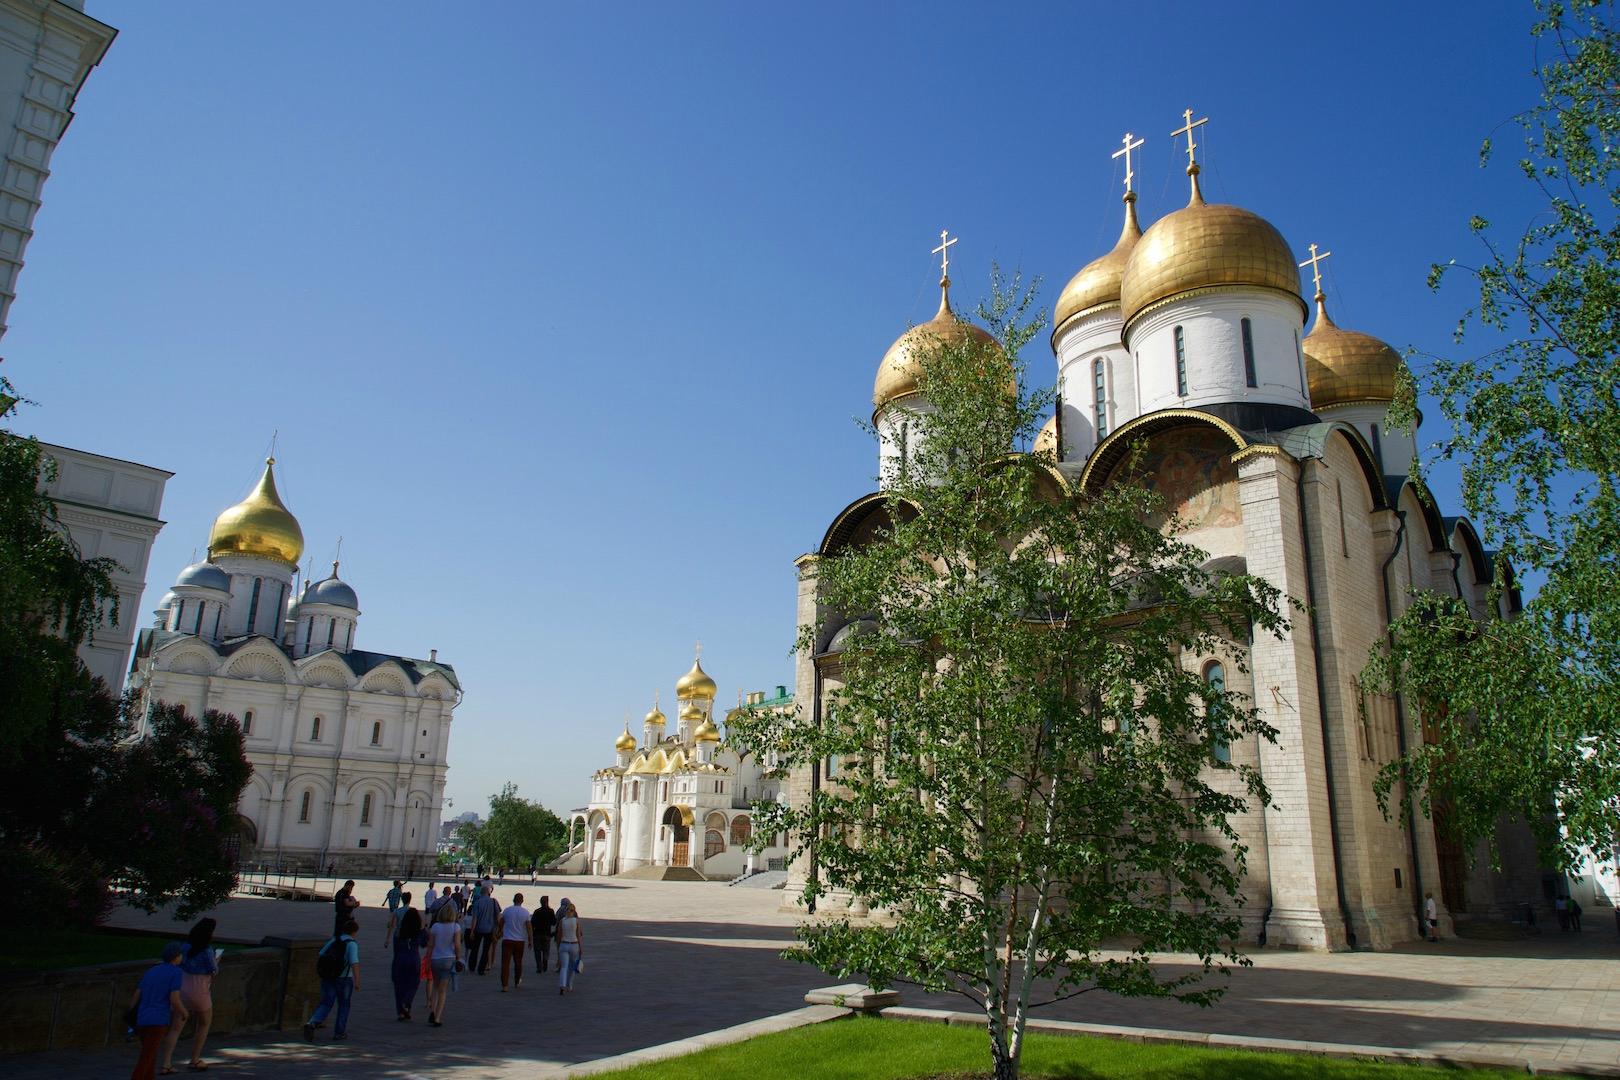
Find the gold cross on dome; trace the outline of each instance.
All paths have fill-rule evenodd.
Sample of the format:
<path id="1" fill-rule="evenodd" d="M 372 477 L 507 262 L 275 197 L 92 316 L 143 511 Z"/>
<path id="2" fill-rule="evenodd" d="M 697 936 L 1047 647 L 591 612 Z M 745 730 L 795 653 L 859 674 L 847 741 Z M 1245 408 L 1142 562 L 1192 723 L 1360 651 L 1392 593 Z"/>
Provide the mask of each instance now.
<path id="1" fill-rule="evenodd" d="M 948 230 L 941 230 L 941 244 L 930 252 L 941 255 L 942 266 L 941 271 L 942 280 L 948 280 L 948 248 L 958 242 L 959 238 L 948 238 Z"/>
<path id="2" fill-rule="evenodd" d="M 1307 260 L 1301 262 L 1297 265 L 1302 268 L 1308 265 L 1312 267 L 1314 291 L 1318 296 L 1322 295 L 1320 262 L 1333 254 L 1330 252 L 1318 252 L 1318 244 L 1312 243 L 1307 246 L 1311 254 Z"/>
<path id="3" fill-rule="evenodd" d="M 1132 151 L 1144 145 L 1144 140 L 1138 138 L 1133 142 L 1133 134 L 1127 131 L 1122 140 L 1122 149 L 1114 152 L 1111 157 L 1115 159 L 1125 157 L 1125 167 L 1124 184 L 1127 195 L 1132 193 L 1134 175 L 1131 157 Z"/>
<path id="4" fill-rule="evenodd" d="M 1207 123 L 1208 117 L 1196 121 L 1192 119 L 1193 111 L 1190 107 L 1184 110 L 1184 126 L 1171 133 L 1172 138 L 1185 134 L 1187 138 L 1187 151 L 1190 168 L 1196 165 L 1194 133 L 1195 129 Z"/>

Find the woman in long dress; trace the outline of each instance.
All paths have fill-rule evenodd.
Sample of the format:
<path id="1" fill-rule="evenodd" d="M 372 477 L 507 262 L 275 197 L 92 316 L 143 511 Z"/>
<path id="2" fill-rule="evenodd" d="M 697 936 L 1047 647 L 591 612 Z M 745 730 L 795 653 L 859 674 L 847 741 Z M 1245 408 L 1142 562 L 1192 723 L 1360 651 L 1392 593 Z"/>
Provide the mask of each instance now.
<path id="1" fill-rule="evenodd" d="M 392 979 L 395 993 L 397 1019 L 403 1021 L 410 1021 L 412 1007 L 421 979 L 421 949 L 427 941 L 421 914 L 411 906 L 412 898 L 408 891 L 401 895 L 403 911 L 393 941 Z"/>

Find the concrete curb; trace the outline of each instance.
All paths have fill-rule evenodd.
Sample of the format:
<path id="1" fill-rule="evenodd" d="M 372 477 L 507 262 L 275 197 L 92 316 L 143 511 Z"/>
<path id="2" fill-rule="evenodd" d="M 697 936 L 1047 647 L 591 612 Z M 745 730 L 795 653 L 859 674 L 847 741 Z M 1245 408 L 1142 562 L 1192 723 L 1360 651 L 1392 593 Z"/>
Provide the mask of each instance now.
<path id="1" fill-rule="evenodd" d="M 1331 1043 L 1150 1028 L 1138 1028 L 1069 1021 L 1030 1020 L 1026 1029 L 1050 1034 L 1083 1035 L 1145 1043 L 1165 1043 L 1227 1049 L 1381 1061 L 1393 1063 L 1422 1064 L 1461 1069 L 1507 1069 L 1530 1074 L 1620 1078 L 1620 1067 L 1563 1063 L 1548 1059 L 1438 1052 L 1418 1049 Z M 948 1024 L 954 1026 L 986 1026 L 984 1014 L 898 1006 L 883 1009 L 878 1015 L 889 1018 Z"/>
<path id="2" fill-rule="evenodd" d="M 538 1072 L 534 1075 L 545 1077 L 580 1077 L 647 1064 L 690 1054 L 713 1047 L 745 1041 L 754 1037 L 844 1018 L 853 1015 L 850 1009 L 829 1005 L 810 1005 L 805 1007 L 699 1035 L 614 1056 Z"/>

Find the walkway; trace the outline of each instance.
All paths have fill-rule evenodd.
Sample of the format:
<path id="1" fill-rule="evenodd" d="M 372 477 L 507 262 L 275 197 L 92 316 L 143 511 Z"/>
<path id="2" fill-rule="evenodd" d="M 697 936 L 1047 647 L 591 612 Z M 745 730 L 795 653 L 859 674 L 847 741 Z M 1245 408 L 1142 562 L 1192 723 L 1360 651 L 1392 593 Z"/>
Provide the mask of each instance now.
<path id="1" fill-rule="evenodd" d="M 536 976 L 530 966 L 522 991 L 501 995 L 497 976 L 464 976 L 441 1029 L 427 1028 L 420 998 L 415 1023 L 396 1023 L 392 1013 L 380 904 L 387 882 L 361 883 L 363 977 L 347 1044 L 304 1044 L 296 1031 L 223 1036 L 211 1042 L 208 1055 L 223 1076 L 416 1078 L 513 1080 L 560 1073 L 562 1066 L 691 1036 L 800 1007 L 807 989 L 842 981 L 776 955 L 792 941 L 793 917 L 777 912 L 782 893 L 703 883 L 630 882 L 588 878 L 547 878 L 540 887 L 510 884 L 496 889 L 503 903 L 515 892 L 573 898 L 586 921 L 586 967 L 574 995 L 558 996 L 553 975 Z M 1580 937 L 1555 932 L 1516 942 L 1456 941 L 1380 954 L 1258 953 L 1253 968 L 1234 970 L 1225 1002 L 1211 1009 L 1085 994 L 1039 1014 L 1054 1019 L 1501 1055 L 1529 1055 L 1573 1063 L 1620 1065 L 1620 950 L 1613 926 L 1594 917 Z M 320 936 L 330 927 L 330 905 L 238 898 L 215 912 L 223 936 L 255 938 L 269 933 Z M 24 1056 L 4 1062 L 8 1076 L 76 1080 L 126 1075 L 134 1057 L 129 1047 L 105 1051 Z M 962 1009 L 965 999 L 910 993 L 905 1004 Z M 148 922 L 139 912 L 120 912 L 115 921 L 133 926 Z"/>

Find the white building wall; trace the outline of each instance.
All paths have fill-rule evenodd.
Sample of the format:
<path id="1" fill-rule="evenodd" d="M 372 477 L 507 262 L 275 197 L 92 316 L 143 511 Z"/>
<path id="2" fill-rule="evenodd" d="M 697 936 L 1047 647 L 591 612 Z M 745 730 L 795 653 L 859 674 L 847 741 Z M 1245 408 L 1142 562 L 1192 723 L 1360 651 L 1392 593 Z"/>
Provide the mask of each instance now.
<path id="1" fill-rule="evenodd" d="M 121 692 L 140 620 L 140 600 L 145 588 L 151 547 L 164 523 L 160 518 L 162 496 L 170 471 L 42 442 L 46 455 L 57 464 L 57 477 L 43 488 L 56 502 L 60 519 L 85 558 L 108 557 L 120 564 L 111 576 L 119 597 L 119 619 L 101 623 L 79 650 L 79 656 L 93 675 L 100 677 L 114 694 Z M 0 12 L 7 6 L 0 0 Z"/>
<path id="2" fill-rule="evenodd" d="M 1118 307 L 1110 307 L 1069 324 L 1055 344 L 1064 411 L 1062 426 L 1063 443 L 1059 460 L 1080 462 L 1085 460 L 1098 443 L 1095 401 L 1095 363 L 1103 363 L 1106 401 L 1106 430 L 1111 431 L 1138 414 L 1133 364 L 1120 339 L 1122 324 Z"/>
<path id="3" fill-rule="evenodd" d="M 1141 415 L 1165 409 L 1182 409 L 1237 402 L 1285 405 L 1310 409 L 1300 342 L 1304 316 L 1299 300 L 1274 291 L 1256 290 L 1193 295 L 1143 315 L 1130 329 L 1126 343 L 1132 355 L 1133 381 L 1139 390 Z M 1250 319 L 1257 386 L 1247 386 L 1241 325 L 1243 318 Z M 1174 330 L 1179 326 L 1183 331 L 1187 374 L 1187 394 L 1179 393 Z"/>

